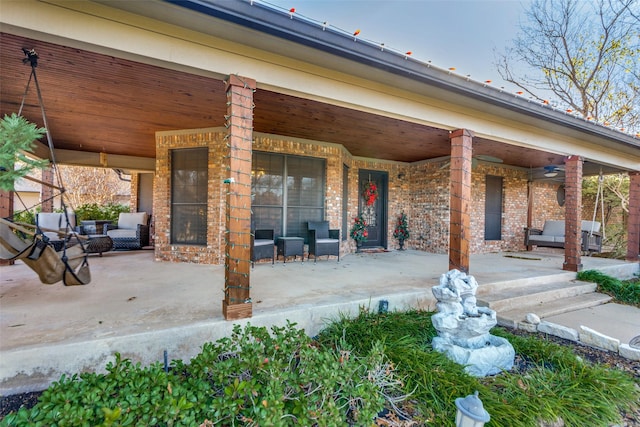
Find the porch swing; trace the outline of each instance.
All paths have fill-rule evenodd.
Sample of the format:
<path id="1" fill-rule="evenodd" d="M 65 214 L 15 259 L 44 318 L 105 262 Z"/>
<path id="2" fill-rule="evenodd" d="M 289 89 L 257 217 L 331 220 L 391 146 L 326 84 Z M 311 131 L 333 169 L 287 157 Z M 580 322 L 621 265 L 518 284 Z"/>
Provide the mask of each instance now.
<path id="1" fill-rule="evenodd" d="M 64 200 L 65 190 L 63 186 L 57 187 L 51 184 L 28 177 L 24 177 L 58 190 L 62 201 L 61 206 L 66 225 L 63 229 L 51 229 L 41 228 L 36 220 L 36 225 L 16 223 L 8 218 L 0 218 L 0 259 L 7 261 L 21 260 L 38 275 L 42 284 L 53 284 L 62 280 L 66 286 L 90 284 L 91 277 L 88 262 L 88 255 L 82 238 L 73 232 Z M 32 78 L 34 81 L 41 110 L 51 158 L 51 165 L 57 176 L 58 182 L 62 183 L 61 176 L 56 164 L 52 140 L 48 126 L 40 89 L 36 74 L 38 56 L 34 50 L 22 49 L 26 56 L 23 60 L 24 63 L 30 62 L 31 73 L 27 83 L 18 115 L 21 115 Z"/>

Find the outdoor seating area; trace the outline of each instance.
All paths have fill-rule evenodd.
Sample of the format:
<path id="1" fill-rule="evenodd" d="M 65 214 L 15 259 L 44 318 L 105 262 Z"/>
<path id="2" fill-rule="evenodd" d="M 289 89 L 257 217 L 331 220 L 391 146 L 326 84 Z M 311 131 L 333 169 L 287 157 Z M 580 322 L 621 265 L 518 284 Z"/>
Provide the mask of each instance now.
<path id="1" fill-rule="evenodd" d="M 565 244 L 565 224 L 564 220 L 546 220 L 542 229 L 530 228 L 525 229 L 525 246 L 532 246 L 558 248 L 564 248 Z M 600 222 L 583 220 L 581 224 L 582 240 L 581 246 L 583 252 L 593 252 L 600 253 L 602 250 L 602 233 L 600 233 Z"/>
<path id="2" fill-rule="evenodd" d="M 149 244 L 149 218 L 147 212 L 137 212 L 133 213 L 127 212 L 122 212 L 119 216 L 117 225 L 107 224 L 104 225 L 104 231 L 107 236 L 113 240 L 113 250 L 124 249 L 141 249 Z"/>
<path id="3" fill-rule="evenodd" d="M 288 258 L 293 257 L 294 261 L 299 256 L 302 262 L 304 262 L 305 250 L 305 242 L 304 238 L 295 236 L 281 236 L 275 237 L 275 233 L 273 229 L 255 229 L 251 235 L 251 260 L 252 266 L 255 266 L 255 262 L 265 259 L 272 259 L 272 264 L 281 257 L 285 264 Z M 314 262 L 317 261 L 318 256 L 336 256 L 340 261 L 340 230 L 336 229 L 329 229 L 329 221 L 311 221 L 307 223 L 308 246 L 307 257 L 314 256 Z"/>

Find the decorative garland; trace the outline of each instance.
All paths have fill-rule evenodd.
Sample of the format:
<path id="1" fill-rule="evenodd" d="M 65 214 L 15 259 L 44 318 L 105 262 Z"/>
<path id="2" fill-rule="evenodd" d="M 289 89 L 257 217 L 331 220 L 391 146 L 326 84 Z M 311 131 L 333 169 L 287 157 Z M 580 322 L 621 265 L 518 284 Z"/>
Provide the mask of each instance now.
<path id="1" fill-rule="evenodd" d="M 368 182 L 365 186 L 362 195 L 365 200 L 367 206 L 371 205 L 377 200 L 378 196 L 378 192 L 376 184 L 372 182 Z"/>

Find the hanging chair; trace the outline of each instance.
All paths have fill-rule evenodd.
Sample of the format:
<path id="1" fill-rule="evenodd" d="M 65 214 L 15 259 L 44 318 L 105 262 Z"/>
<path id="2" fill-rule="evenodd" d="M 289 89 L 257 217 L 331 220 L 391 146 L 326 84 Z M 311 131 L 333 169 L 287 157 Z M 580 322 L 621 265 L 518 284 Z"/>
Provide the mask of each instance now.
<path id="1" fill-rule="evenodd" d="M 62 280 L 66 286 L 89 284 L 91 278 L 85 250 L 82 244 L 77 244 L 67 247 L 66 243 L 58 253 L 54 248 L 52 244 L 44 234 L 33 232 L 24 227 L 0 218 L 0 258 L 9 261 L 20 260 L 37 273 L 42 283 L 47 284 L 53 284 Z"/>
<path id="2" fill-rule="evenodd" d="M 65 212 L 66 226 L 66 231 L 43 229 L 37 225 L 19 224 L 4 218 L 0 218 L 0 258 L 7 261 L 21 260 L 37 274 L 43 284 L 52 284 L 62 281 L 66 286 L 90 284 L 91 277 L 88 262 L 88 256 L 82 238 L 71 231 L 69 217 Z M 31 68 L 31 74 L 25 90 L 19 114 L 21 114 L 32 77 L 35 83 L 49 145 L 52 166 L 58 173 L 58 182 L 62 181 L 56 166 L 51 135 L 50 135 L 35 69 L 37 65 L 37 55 L 34 50 L 22 49 L 27 57 L 22 62 L 30 62 Z M 52 185 L 29 177 L 24 177 L 61 190 L 59 195 L 64 197 L 64 187 L 56 187 Z M 53 241 L 49 238 L 50 233 L 56 233 L 61 239 Z M 62 198 L 62 208 L 66 213 L 66 206 Z"/>

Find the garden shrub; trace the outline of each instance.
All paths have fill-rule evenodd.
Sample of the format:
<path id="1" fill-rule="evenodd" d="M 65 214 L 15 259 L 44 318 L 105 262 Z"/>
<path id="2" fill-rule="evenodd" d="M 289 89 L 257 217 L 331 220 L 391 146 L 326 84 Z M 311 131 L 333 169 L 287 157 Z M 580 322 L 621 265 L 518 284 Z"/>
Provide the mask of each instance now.
<path id="1" fill-rule="evenodd" d="M 231 336 L 203 346 L 202 352 L 187 364 L 175 360 L 166 372 L 160 362 L 145 368 L 117 355 L 114 363 L 108 363 L 106 374 L 85 373 L 62 378 L 43 393 L 35 407 L 10 414 L 0 422 L 0 426 L 195 426 L 203 424 L 214 426 L 291 426 L 296 425 L 317 426 L 370 425 L 384 406 L 385 395 L 394 396 L 401 383 L 393 379 L 393 369 L 386 361 L 379 344 L 359 358 L 344 346 L 322 347 L 289 322 L 286 327 L 273 327 L 270 332 L 265 328 L 248 325 L 243 329 L 236 325 Z"/>
<path id="2" fill-rule="evenodd" d="M 118 204 L 99 205 L 95 203 L 81 205 L 75 208 L 74 211 L 76 215 L 76 220 L 78 224 L 84 220 L 108 220 L 116 223 L 121 212 L 129 212 L 130 210 L 129 206 Z"/>

